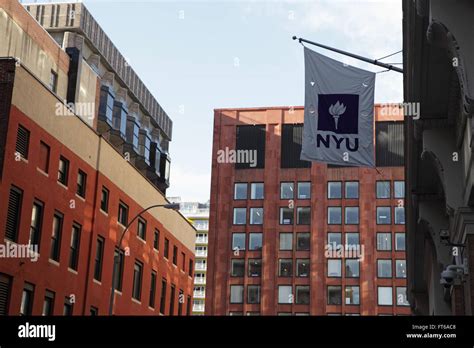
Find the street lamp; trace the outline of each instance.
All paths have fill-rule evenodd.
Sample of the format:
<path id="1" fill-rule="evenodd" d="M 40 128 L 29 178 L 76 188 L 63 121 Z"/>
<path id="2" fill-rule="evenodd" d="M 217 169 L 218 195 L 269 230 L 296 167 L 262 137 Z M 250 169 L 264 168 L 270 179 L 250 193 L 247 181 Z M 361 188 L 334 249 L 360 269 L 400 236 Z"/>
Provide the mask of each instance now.
<path id="1" fill-rule="evenodd" d="M 181 204 L 177 203 L 171 203 L 167 204 L 163 204 L 153 205 L 146 208 L 139 212 L 127 225 L 123 231 L 119 240 L 117 244 L 119 252 L 116 256 L 114 250 L 114 258 L 112 276 L 112 282 L 110 299 L 109 310 L 109 315 L 113 315 L 113 311 L 115 294 L 115 280 L 116 270 L 118 267 L 120 256 L 120 252 L 122 241 L 126 233 L 135 220 L 141 216 L 145 212 L 153 208 L 158 208 L 160 207 L 173 210 L 179 210 Z"/>

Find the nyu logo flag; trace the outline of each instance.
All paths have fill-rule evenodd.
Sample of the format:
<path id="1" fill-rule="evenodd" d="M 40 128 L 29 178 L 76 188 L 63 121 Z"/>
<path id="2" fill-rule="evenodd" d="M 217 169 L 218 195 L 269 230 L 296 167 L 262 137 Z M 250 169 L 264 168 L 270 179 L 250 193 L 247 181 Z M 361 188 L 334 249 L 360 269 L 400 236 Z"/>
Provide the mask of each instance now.
<path id="1" fill-rule="evenodd" d="M 374 141 L 373 137 L 375 73 L 349 66 L 313 51 L 305 47 L 304 51 L 305 63 L 305 104 L 303 138 L 301 157 L 302 160 L 325 162 L 331 164 L 350 166 L 374 166 Z"/>

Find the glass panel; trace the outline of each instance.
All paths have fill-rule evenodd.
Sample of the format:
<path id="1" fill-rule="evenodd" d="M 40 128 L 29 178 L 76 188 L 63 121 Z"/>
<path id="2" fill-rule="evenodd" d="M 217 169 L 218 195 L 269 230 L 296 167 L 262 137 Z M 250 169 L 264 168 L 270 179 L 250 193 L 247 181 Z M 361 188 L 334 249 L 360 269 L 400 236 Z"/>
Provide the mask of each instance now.
<path id="1" fill-rule="evenodd" d="M 235 183 L 234 188 L 234 199 L 237 200 L 246 200 L 247 198 L 247 190 L 248 184 L 246 183 Z"/>
<path id="2" fill-rule="evenodd" d="M 328 198 L 331 199 L 341 199 L 342 197 L 342 183 L 340 182 L 328 182 Z"/>
<path id="3" fill-rule="evenodd" d="M 310 199 L 311 197 L 311 183 L 309 182 L 298 182 L 298 199 Z"/>
<path id="4" fill-rule="evenodd" d="M 251 183 L 251 199 L 264 199 L 264 184 L 262 183 Z"/>
<path id="5" fill-rule="evenodd" d="M 292 182 L 282 182 L 280 185 L 280 198 L 283 199 L 293 199 L 294 197 L 294 183 Z"/>

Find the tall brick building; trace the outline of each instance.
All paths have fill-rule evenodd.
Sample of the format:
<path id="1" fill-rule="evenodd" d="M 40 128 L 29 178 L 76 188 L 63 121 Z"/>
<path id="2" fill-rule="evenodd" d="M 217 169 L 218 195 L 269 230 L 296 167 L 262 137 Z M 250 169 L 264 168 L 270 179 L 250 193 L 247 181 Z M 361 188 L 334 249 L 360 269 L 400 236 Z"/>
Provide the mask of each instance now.
<path id="1" fill-rule="evenodd" d="M 168 186 L 169 166 L 168 144 L 171 139 L 171 120 L 81 3 L 21 6 L 17 1 L 0 0 L 0 212 L 0 315 L 107 315 L 109 310 L 114 254 L 120 259 L 116 269 L 114 314 L 147 315 L 185 315 L 191 312 L 193 284 L 195 229 L 179 212 L 158 207 L 143 214 L 130 227 L 120 247 L 116 243 L 128 223 L 145 208 L 168 203 L 164 194 Z M 40 24 L 54 26 L 50 35 Z"/>
<path id="2" fill-rule="evenodd" d="M 376 156 L 377 169 L 329 166 L 319 163 L 311 163 L 300 160 L 303 114 L 303 108 L 279 108 L 215 109 L 213 150 L 206 305 L 207 315 L 410 315 L 406 292 L 404 202 L 403 118 L 401 110 L 395 112 L 375 106 Z M 232 163 L 232 157 L 218 157 L 219 150 L 254 150 L 257 154 L 256 163 Z"/>

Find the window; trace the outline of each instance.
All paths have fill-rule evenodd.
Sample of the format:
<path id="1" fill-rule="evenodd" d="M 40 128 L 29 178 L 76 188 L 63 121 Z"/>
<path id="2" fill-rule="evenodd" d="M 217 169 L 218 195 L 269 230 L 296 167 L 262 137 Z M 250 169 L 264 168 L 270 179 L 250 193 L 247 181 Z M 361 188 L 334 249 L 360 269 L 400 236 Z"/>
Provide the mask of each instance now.
<path id="1" fill-rule="evenodd" d="M 49 86 L 52 92 L 56 93 L 57 91 L 58 74 L 53 70 L 51 70 L 50 75 L 50 81 Z"/>
<path id="2" fill-rule="evenodd" d="M 293 208 L 284 207 L 280 207 L 280 224 L 283 225 L 292 225 L 293 223 Z"/>
<path id="3" fill-rule="evenodd" d="M 15 148 L 17 157 L 19 154 L 23 159 L 28 159 L 29 145 L 30 133 L 27 129 L 20 125 L 19 124 L 17 131 L 16 147 Z"/>
<path id="4" fill-rule="evenodd" d="M 4 316 L 8 314 L 11 290 L 12 279 L 10 276 L 0 273 L 0 294 L 2 294 L 2 296 L 0 296 L 0 316 Z"/>
<path id="5" fill-rule="evenodd" d="M 99 314 L 98 308 L 93 306 L 91 306 L 90 309 L 90 315 L 93 316 L 98 316 Z"/>
<path id="6" fill-rule="evenodd" d="M 345 224 L 359 224 L 359 207 L 345 207 Z"/>
<path id="7" fill-rule="evenodd" d="M 406 260 L 397 260 L 395 261 L 396 267 L 396 278 L 406 278 Z"/>
<path id="8" fill-rule="evenodd" d="M 401 207 L 396 207 L 394 208 L 395 214 L 395 224 L 405 224 L 405 210 L 403 206 Z"/>
<path id="9" fill-rule="evenodd" d="M 293 250 L 293 234 L 291 233 L 280 233 L 279 235 L 280 239 L 279 243 L 280 243 L 279 249 L 283 251 L 284 250 Z"/>
<path id="10" fill-rule="evenodd" d="M 345 244 L 346 250 L 358 250 L 359 246 L 359 233 L 356 233 L 353 232 L 349 233 L 345 233 Z"/>
<path id="11" fill-rule="evenodd" d="M 376 198 L 381 199 L 386 199 L 390 198 L 391 195 L 390 190 L 390 181 L 377 181 L 376 184 Z"/>
<path id="12" fill-rule="evenodd" d="M 50 259 L 59 262 L 60 256 L 61 236 L 62 232 L 63 216 L 61 213 L 57 212 L 54 215 L 53 219 L 53 223 L 51 241 Z"/>
<path id="13" fill-rule="evenodd" d="M 177 265 L 178 251 L 178 250 L 177 246 L 173 246 L 173 256 L 172 261 L 174 265 Z"/>
<path id="14" fill-rule="evenodd" d="M 264 184 L 262 183 L 251 183 L 251 199 L 253 200 L 257 200 L 264 199 Z"/>
<path id="15" fill-rule="evenodd" d="M 40 141 L 39 152 L 39 157 L 38 168 L 45 173 L 49 173 L 49 164 L 50 152 L 50 148 L 47 144 L 42 141 Z"/>
<path id="16" fill-rule="evenodd" d="M 105 212 L 107 213 L 108 212 L 109 196 L 109 191 L 107 188 L 103 187 L 102 186 L 101 198 L 100 209 Z"/>
<path id="17" fill-rule="evenodd" d="M 294 183 L 292 182 L 282 182 L 280 185 L 280 199 L 293 199 L 294 197 Z"/>
<path id="18" fill-rule="evenodd" d="M 193 275 L 193 261 L 191 258 L 188 263 L 189 264 L 188 267 L 188 274 L 191 278 Z"/>
<path id="19" fill-rule="evenodd" d="M 78 267 L 79 253 L 80 243 L 81 229 L 81 225 L 74 223 L 72 226 L 70 245 L 70 247 L 69 268 L 70 268 L 77 271 Z"/>
<path id="20" fill-rule="evenodd" d="M 231 285 L 230 288 L 230 303 L 243 303 L 243 293 L 244 289 L 243 285 Z"/>
<path id="21" fill-rule="evenodd" d="M 136 261 L 134 267 L 133 283 L 132 296 L 134 299 L 139 300 L 141 299 L 141 293 L 142 279 L 143 265 L 140 261 Z"/>
<path id="22" fill-rule="evenodd" d="M 160 307 L 159 311 L 161 314 L 165 314 L 166 297 L 167 281 L 164 279 L 162 279 L 161 291 L 160 298 Z"/>
<path id="23" fill-rule="evenodd" d="M 390 207 L 377 207 L 377 224 L 391 224 L 391 214 Z"/>
<path id="24" fill-rule="evenodd" d="M 263 217 L 264 211 L 263 213 L 263 208 L 250 208 L 250 224 L 253 225 L 259 225 L 263 224 Z"/>
<path id="25" fill-rule="evenodd" d="M 377 250 L 380 251 L 391 251 L 392 248 L 391 243 L 391 233 L 377 233 Z"/>
<path id="26" fill-rule="evenodd" d="M 249 236 L 249 250 L 262 250 L 262 233 L 250 233 Z"/>
<path id="27" fill-rule="evenodd" d="M 381 259 L 377 260 L 377 276 L 380 278 L 391 278 L 392 276 L 392 260 L 388 259 Z"/>
<path id="28" fill-rule="evenodd" d="M 302 148 L 303 128 L 303 124 L 282 124 L 280 156 L 281 164 L 280 162 L 281 168 L 311 168 L 311 161 L 300 160 L 300 155 Z"/>
<path id="29" fill-rule="evenodd" d="M 309 251 L 310 249 L 310 233 L 305 233 L 307 232 L 303 233 L 297 233 L 296 246 L 296 250 L 299 251 Z"/>
<path id="30" fill-rule="evenodd" d="M 73 314 L 73 308 L 74 304 L 72 303 L 70 298 L 69 297 L 65 297 L 65 299 L 63 311 L 63 315 L 66 316 L 72 316 Z"/>
<path id="31" fill-rule="evenodd" d="M 129 209 L 127 205 L 121 201 L 119 202 L 118 213 L 118 221 L 121 225 L 126 226 L 128 223 L 128 213 Z"/>
<path id="32" fill-rule="evenodd" d="M 292 259 L 279 259 L 279 276 L 282 277 L 292 277 L 293 261 Z"/>
<path id="33" fill-rule="evenodd" d="M 245 225 L 246 223 L 246 208 L 234 208 L 233 213 L 233 224 L 238 225 Z"/>
<path id="34" fill-rule="evenodd" d="M 146 239 L 146 228 L 147 224 L 145 220 L 141 218 L 138 219 L 137 230 L 137 236 L 141 239 L 145 241 Z"/>
<path id="35" fill-rule="evenodd" d="M 259 304 L 260 302 L 260 294 L 261 292 L 260 285 L 248 285 L 247 290 L 248 290 L 247 299 L 247 303 L 250 304 Z"/>
<path id="36" fill-rule="evenodd" d="M 105 241 L 103 237 L 98 237 L 96 244 L 96 250 L 94 268 L 94 279 L 101 281 L 102 269 L 104 246 Z"/>
<path id="37" fill-rule="evenodd" d="M 310 260 L 308 259 L 297 259 L 296 262 L 296 276 L 299 277 L 309 277 L 310 269 Z"/>
<path id="38" fill-rule="evenodd" d="M 164 257 L 168 259 L 169 255 L 169 240 L 166 238 L 165 237 L 164 244 Z"/>
<path id="39" fill-rule="evenodd" d="M 232 250 L 237 251 L 245 250 L 246 241 L 246 237 L 245 233 L 233 233 L 232 236 Z"/>
<path id="40" fill-rule="evenodd" d="M 397 302 L 397 306 L 409 306 L 409 303 L 407 297 L 406 291 L 406 287 L 396 287 Z"/>
<path id="41" fill-rule="evenodd" d="M 8 209 L 6 221 L 5 232 L 5 238 L 13 242 L 17 242 L 19 226 L 20 222 L 23 193 L 22 190 L 14 186 L 10 188 L 9 198 Z"/>
<path id="42" fill-rule="evenodd" d="M 397 198 L 405 198 L 405 182 L 403 181 L 394 181 L 394 197 Z"/>
<path id="43" fill-rule="evenodd" d="M 329 249 L 334 251 L 337 250 L 338 246 L 342 244 L 342 234 L 337 232 L 332 232 L 328 233 L 328 241 Z"/>
<path id="44" fill-rule="evenodd" d="M 243 277 L 245 272 L 245 260 L 243 259 L 232 259 L 231 262 L 231 276 L 234 277 Z"/>
<path id="45" fill-rule="evenodd" d="M 79 196 L 84 198 L 85 196 L 86 190 L 86 186 L 87 176 L 83 171 L 79 170 L 78 172 L 77 181 L 77 190 L 76 192 Z"/>
<path id="46" fill-rule="evenodd" d="M 155 299 L 156 287 L 157 273 L 154 271 L 152 271 L 151 276 L 150 284 L 149 303 L 149 307 L 154 308 L 155 306 Z"/>
<path id="47" fill-rule="evenodd" d="M 41 237 L 41 233 L 43 217 L 43 203 L 37 200 L 35 200 L 33 204 L 31 218 L 30 231 L 28 244 L 33 248 L 33 246 L 37 246 L 39 251 L 39 244 Z"/>
<path id="48" fill-rule="evenodd" d="M 340 286 L 328 286 L 327 289 L 328 293 L 327 302 L 328 300 L 328 305 L 341 305 L 342 303 L 342 287 Z"/>
<path id="49" fill-rule="evenodd" d="M 181 252 L 182 266 L 182 271 L 185 272 L 186 257 L 184 252 Z M 204 262 L 205 264 L 205 260 L 203 260 Z"/>
<path id="50" fill-rule="evenodd" d="M 187 296 L 186 312 L 186 315 L 189 316 L 191 315 L 191 296 Z"/>
<path id="51" fill-rule="evenodd" d="M 182 310 L 184 299 L 184 292 L 181 288 L 179 291 L 178 300 L 178 316 L 181 316 L 182 314 Z"/>
<path id="52" fill-rule="evenodd" d="M 297 210 L 297 224 L 300 225 L 309 225 L 311 220 L 311 212 L 310 207 L 298 207 Z"/>
<path id="53" fill-rule="evenodd" d="M 261 277 L 262 264 L 262 260 L 260 259 L 249 259 L 248 262 L 248 276 L 251 277 Z"/>
<path id="54" fill-rule="evenodd" d="M 68 185 L 69 165 L 69 160 L 68 160 L 62 156 L 61 155 L 59 160 L 58 177 L 58 182 L 66 186 Z"/>
<path id="55" fill-rule="evenodd" d="M 340 182 L 329 182 L 327 183 L 328 187 L 328 199 L 341 199 L 342 197 L 342 183 Z"/>
<path id="56" fill-rule="evenodd" d="M 395 250 L 398 251 L 405 251 L 405 233 L 396 233 L 395 236 Z"/>
<path id="57" fill-rule="evenodd" d="M 160 234 L 159 230 L 155 229 L 154 232 L 153 248 L 156 250 L 159 250 L 159 240 Z"/>
<path id="58" fill-rule="evenodd" d="M 34 297 L 34 285 L 29 283 L 25 283 L 22 294 L 20 310 L 20 315 L 23 316 L 28 316 L 32 314 L 33 301 Z"/>
<path id="59" fill-rule="evenodd" d="M 247 198 L 247 192 L 248 184 L 246 183 L 235 183 L 234 186 L 234 200 L 246 200 Z"/>
<path id="60" fill-rule="evenodd" d="M 169 315 L 172 316 L 174 315 L 175 296 L 175 286 L 173 283 L 171 286 L 170 296 L 169 311 Z"/>
<path id="61" fill-rule="evenodd" d="M 115 248 L 114 255 L 114 261 L 115 263 L 115 258 L 118 258 L 118 263 L 114 264 L 115 266 L 115 273 L 114 288 L 118 291 L 122 291 L 123 279 L 124 266 L 124 262 L 125 252 L 122 250 L 117 249 L 119 248 Z"/>
<path id="62" fill-rule="evenodd" d="M 306 286 L 300 285 L 296 285 L 295 289 L 296 297 L 296 304 L 309 304 L 310 302 L 310 287 L 305 285 Z"/>
<path id="63" fill-rule="evenodd" d="M 348 199 L 358 199 L 359 197 L 359 182 L 355 181 L 349 181 L 345 182 L 345 198 Z"/>
<path id="64" fill-rule="evenodd" d="M 240 125 L 236 127 L 236 153 L 242 154 L 240 160 L 235 162 L 235 169 L 257 169 L 265 167 L 265 149 L 266 125 Z"/>
<path id="65" fill-rule="evenodd" d="M 359 286 L 346 286 L 345 289 L 345 304 L 348 305 L 359 305 L 360 303 L 360 295 L 359 297 L 360 290 Z"/>
<path id="66" fill-rule="evenodd" d="M 345 277 L 348 278 L 357 278 L 359 277 L 360 267 L 359 259 L 345 259 Z"/>
<path id="67" fill-rule="evenodd" d="M 289 304 L 293 303 L 293 295 L 292 286 L 290 285 L 279 285 L 278 288 L 278 303 L 281 304 Z"/>
<path id="68" fill-rule="evenodd" d="M 342 273 L 342 260 L 340 259 L 328 259 L 327 262 L 327 276 L 330 277 L 337 277 L 337 278 L 341 277 Z"/>
<path id="69" fill-rule="evenodd" d="M 298 199 L 310 199 L 311 197 L 311 183 L 309 182 L 298 182 L 297 186 L 298 188 Z"/>
<path id="70" fill-rule="evenodd" d="M 342 208 L 340 207 L 328 207 L 328 224 L 341 224 L 342 222 L 342 216 L 341 218 L 342 212 Z"/>
<path id="71" fill-rule="evenodd" d="M 385 287 L 379 286 L 378 289 L 378 305 L 389 305 L 389 306 L 393 305 L 393 300 L 392 287 Z"/>
<path id="72" fill-rule="evenodd" d="M 53 315 L 54 311 L 54 305 L 55 297 L 55 293 L 51 291 L 47 290 L 46 289 L 43 305 L 42 315 L 45 316 L 49 316 Z"/>

